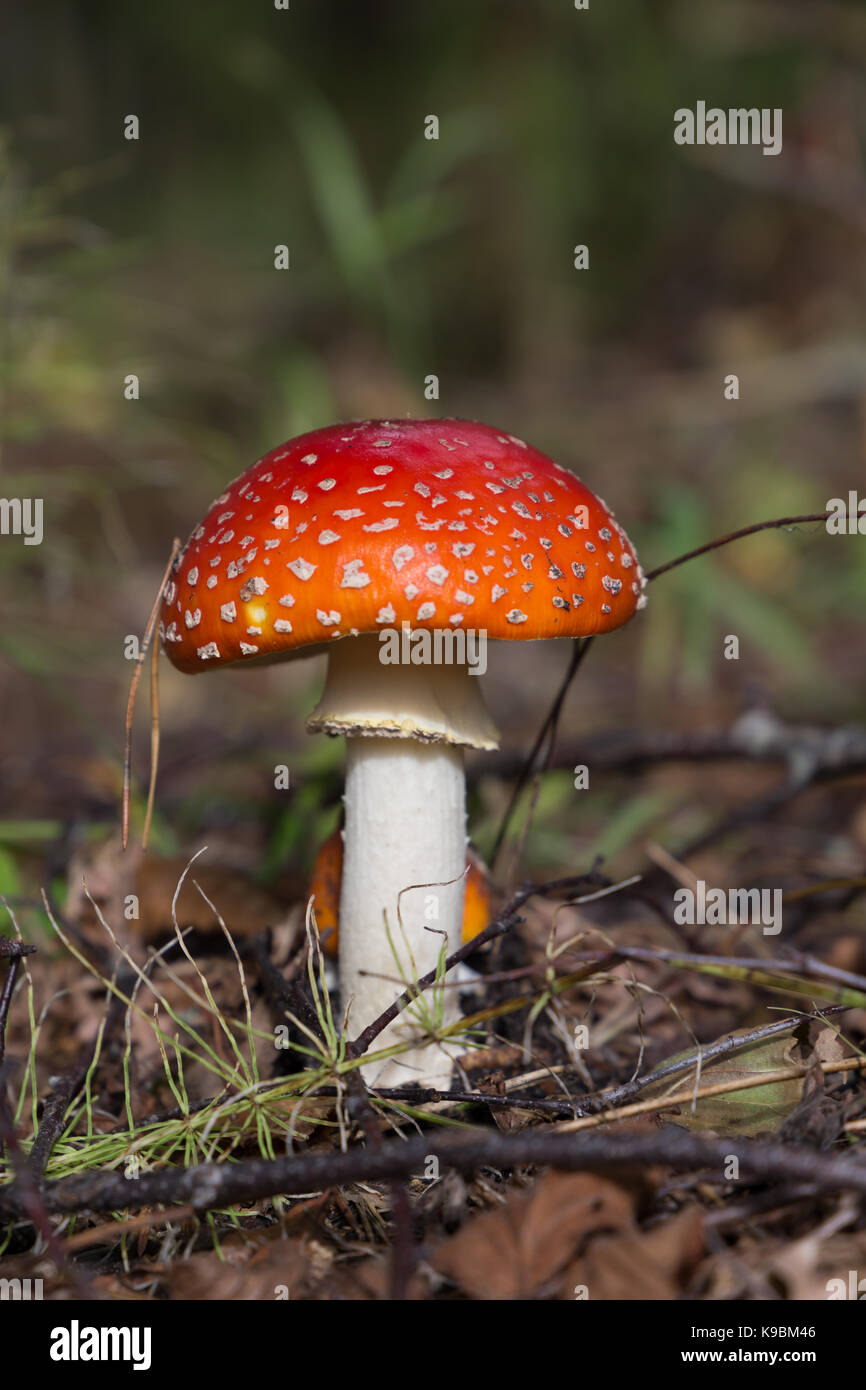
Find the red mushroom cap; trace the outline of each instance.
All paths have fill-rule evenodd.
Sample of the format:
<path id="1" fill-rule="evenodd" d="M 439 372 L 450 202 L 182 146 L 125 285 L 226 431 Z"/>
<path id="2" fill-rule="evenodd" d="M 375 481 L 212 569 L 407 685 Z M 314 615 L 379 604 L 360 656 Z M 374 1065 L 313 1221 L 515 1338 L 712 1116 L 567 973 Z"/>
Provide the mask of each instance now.
<path id="1" fill-rule="evenodd" d="M 348 423 L 314 431 L 281 445 L 252 466 L 219 496 L 179 557 L 162 606 L 162 633 L 172 664 L 188 672 L 294 651 L 307 645 L 409 623 L 413 629 L 465 626 L 504 640 L 574 637 L 606 632 L 626 622 L 643 603 L 644 579 L 633 547 L 605 503 L 565 469 L 524 442 L 485 425 L 456 419 Z"/>

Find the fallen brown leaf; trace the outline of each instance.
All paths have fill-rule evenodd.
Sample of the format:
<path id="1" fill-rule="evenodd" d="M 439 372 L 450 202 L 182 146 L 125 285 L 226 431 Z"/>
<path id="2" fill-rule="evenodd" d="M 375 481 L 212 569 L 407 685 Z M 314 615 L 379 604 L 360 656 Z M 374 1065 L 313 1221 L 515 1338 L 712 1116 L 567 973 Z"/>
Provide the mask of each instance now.
<path id="1" fill-rule="evenodd" d="M 315 1256 L 326 1247 L 311 1248 L 313 1243 L 306 1238 L 282 1238 L 267 1232 L 223 1242 L 220 1254 L 212 1250 L 199 1253 L 164 1266 L 148 1266 L 148 1273 L 159 1280 L 161 1288 L 171 1300 L 262 1301 L 292 1300 L 307 1292 L 307 1282 L 316 1270 Z"/>
<path id="2" fill-rule="evenodd" d="M 560 1296 L 565 1299 L 616 1300 L 671 1300 L 679 1297 L 681 1276 L 693 1268 L 704 1253 L 702 1211 L 693 1205 L 647 1233 L 632 1228 L 610 1237 L 603 1236 L 592 1243 L 583 1257 L 570 1266 L 563 1276 Z"/>
<path id="3" fill-rule="evenodd" d="M 513 1196 L 501 1207 L 473 1217 L 460 1231 L 441 1246 L 431 1261 L 435 1269 L 455 1282 L 468 1296 L 486 1301 L 542 1297 L 585 1240 L 604 1231 L 620 1231 L 630 1228 L 634 1198 L 622 1187 L 596 1174 L 548 1174 L 540 1178 L 528 1193 Z"/>

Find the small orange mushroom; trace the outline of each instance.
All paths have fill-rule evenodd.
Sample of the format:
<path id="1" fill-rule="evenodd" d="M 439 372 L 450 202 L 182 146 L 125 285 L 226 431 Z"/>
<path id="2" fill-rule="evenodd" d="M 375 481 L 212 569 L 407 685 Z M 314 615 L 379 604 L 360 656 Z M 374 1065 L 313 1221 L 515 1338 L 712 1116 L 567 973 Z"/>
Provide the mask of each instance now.
<path id="1" fill-rule="evenodd" d="M 314 909 L 323 949 L 326 955 L 336 958 L 338 954 L 338 923 L 342 873 L 343 851 L 342 831 L 338 827 L 321 845 L 316 855 L 309 883 L 308 897 L 314 897 Z M 483 861 L 469 848 L 466 859 L 467 867 L 462 924 L 462 940 L 464 944 L 483 931 L 491 919 L 492 896 Z"/>

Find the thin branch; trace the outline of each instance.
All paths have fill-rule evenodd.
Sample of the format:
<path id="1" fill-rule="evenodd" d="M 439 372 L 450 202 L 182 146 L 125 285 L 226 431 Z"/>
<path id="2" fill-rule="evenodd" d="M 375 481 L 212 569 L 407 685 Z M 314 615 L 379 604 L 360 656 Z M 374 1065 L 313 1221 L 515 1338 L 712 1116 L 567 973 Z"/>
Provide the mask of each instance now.
<path id="1" fill-rule="evenodd" d="M 548 743 L 543 765 L 545 771 L 551 763 L 555 745 L 556 731 L 564 702 L 570 687 L 591 645 L 592 638 L 579 639 L 573 643 L 569 663 L 551 705 L 530 751 L 525 758 L 500 824 L 491 853 L 491 868 L 495 867 L 520 796 L 527 782 L 536 759 L 546 739 Z"/>
<path id="2" fill-rule="evenodd" d="M 151 653 L 150 682 L 150 713 L 151 735 L 150 770 L 148 793 L 144 824 L 142 832 L 142 848 L 147 850 L 154 808 L 159 759 L 160 739 L 159 658 L 160 654 L 159 645 L 154 642 Z"/>
<path id="3" fill-rule="evenodd" d="M 17 1206 L 20 1213 L 26 1216 L 41 1236 L 49 1253 L 55 1258 L 59 1269 L 67 1269 L 73 1286 L 83 1298 L 89 1296 L 86 1276 L 73 1264 L 68 1262 L 51 1222 L 49 1212 L 15 1130 L 14 1118 L 6 1096 L 6 1082 L 5 1069 L 0 1066 L 0 1153 L 7 1149 L 16 1177 L 12 1185 L 17 1193 Z"/>
<path id="4" fill-rule="evenodd" d="M 17 939 L 0 936 L 0 959 L 7 959 L 9 963 L 0 998 L 0 1068 L 5 1058 L 5 1039 L 8 1016 L 22 957 L 34 953 L 37 947 L 29 945 Z"/>
<path id="5" fill-rule="evenodd" d="M 467 1174 L 487 1165 L 500 1169 L 526 1163 L 568 1171 L 601 1171 L 664 1164 L 678 1171 L 708 1168 L 722 1184 L 731 1158 L 737 1158 L 741 1176 L 761 1181 L 807 1182 L 820 1191 L 850 1190 L 866 1196 L 866 1163 L 855 1149 L 840 1156 L 808 1147 L 727 1137 L 708 1137 L 672 1128 L 648 1133 L 570 1135 L 535 1129 L 514 1135 L 493 1131 L 454 1134 L 428 1133 L 413 1139 L 342 1152 L 330 1150 L 272 1160 L 257 1158 L 230 1164 L 210 1164 L 145 1173 L 133 1180 L 105 1170 L 46 1184 L 41 1194 L 48 1210 L 55 1213 L 141 1209 L 157 1204 L 189 1204 L 198 1212 L 236 1204 L 251 1204 L 279 1194 L 307 1193 L 359 1182 L 422 1176 L 433 1157 L 442 1165 Z M 0 1191 L 0 1211 L 18 1214 L 23 1194 L 16 1182 Z"/>
<path id="6" fill-rule="evenodd" d="M 687 1091 L 681 1091 L 580 1117 L 555 1125 L 558 1132 L 576 1132 L 633 1118 L 644 1114 L 677 1109 L 682 1106 L 690 1107 L 694 1102 L 712 1097 L 733 1095 L 741 1091 L 778 1084 L 808 1076 L 814 1068 L 826 1075 L 841 1072 L 862 1071 L 866 1066 L 866 1057 L 849 1058 L 829 1062 L 808 1062 L 774 1070 L 761 1071 L 735 1079 L 730 1078 Z"/>
<path id="7" fill-rule="evenodd" d="M 54 1146 L 64 1131 L 68 1108 L 84 1082 L 93 1063 L 97 1047 L 101 1047 L 103 1059 L 113 1045 L 116 1032 L 122 1023 L 125 1013 L 125 1006 L 120 996 L 111 993 L 101 1043 L 98 1034 L 92 1043 L 85 1044 L 72 1067 L 55 1080 L 49 1098 L 44 1102 L 38 1129 L 30 1149 L 28 1171 L 33 1182 L 40 1183 Z M 127 991 L 133 977 L 124 974 L 118 981 L 118 989 Z"/>
<path id="8" fill-rule="evenodd" d="M 322 1037 L 320 1021 L 311 1002 L 298 981 L 286 978 L 271 959 L 264 939 L 260 936 L 253 941 L 252 953 L 264 992 L 274 1009 L 282 1016 L 288 1012 L 305 1024 L 316 1037 Z"/>
<path id="9" fill-rule="evenodd" d="M 729 1034 L 685 1057 L 665 1062 L 643 1076 L 581 1100 L 585 1114 L 598 1108 L 612 1107 L 630 1099 L 647 1087 L 689 1070 L 699 1063 L 703 1067 L 720 1057 L 791 1030 L 809 1021 L 819 1021 L 827 1016 L 845 1011 L 844 1006 L 831 1006 L 819 1013 L 806 1013 L 792 1016 L 757 1027 L 744 1033 Z"/>
<path id="10" fill-rule="evenodd" d="M 866 996 L 866 977 L 831 966 L 811 956 L 796 954 L 791 958 L 739 957 L 692 953 L 661 948 L 619 945 L 615 950 L 622 959 L 664 964 L 682 968 L 726 975 L 730 978 L 744 979 L 760 985 L 770 978 L 781 980 L 788 978 L 809 984 L 819 980 L 827 982 L 837 989 L 845 1007 L 862 1007 L 862 996 Z M 568 960 L 593 962 L 599 958 L 597 951 L 568 951 Z M 842 993 L 846 990 L 855 991 L 858 996 L 846 1002 Z"/>
<path id="11" fill-rule="evenodd" d="M 648 583 L 663 574 L 701 555 L 725 546 L 738 539 L 766 530 L 792 526 L 819 521 L 826 521 L 827 511 L 820 513 L 781 518 L 751 525 L 740 529 L 701 546 L 647 572 L 646 577 Z"/>
<path id="12" fill-rule="evenodd" d="M 175 537 L 171 554 L 150 614 L 132 675 L 126 710 L 121 818 L 122 840 L 123 850 L 127 848 L 129 836 L 132 728 L 137 689 L 142 669 L 153 637 L 164 592 L 181 546 L 180 540 Z M 155 785 L 155 767 L 151 768 L 151 782 Z"/>

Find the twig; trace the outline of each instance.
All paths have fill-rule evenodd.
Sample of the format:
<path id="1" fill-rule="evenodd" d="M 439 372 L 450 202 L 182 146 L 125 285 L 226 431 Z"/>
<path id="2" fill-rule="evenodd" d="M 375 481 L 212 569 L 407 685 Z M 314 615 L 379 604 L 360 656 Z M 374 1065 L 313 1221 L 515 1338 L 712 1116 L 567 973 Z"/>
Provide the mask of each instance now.
<path id="1" fill-rule="evenodd" d="M 663 574 L 701 555 L 722 547 L 746 536 L 770 529 L 774 529 L 819 521 L 826 521 L 828 512 L 781 518 L 747 526 L 701 546 L 647 572 L 646 577 L 648 583 Z"/>
<path id="2" fill-rule="evenodd" d="M 5 1040 L 7 1021 L 22 956 L 34 953 L 37 948 L 33 945 L 28 945 L 17 939 L 0 936 L 0 959 L 6 958 L 9 963 L 0 998 L 0 1066 L 2 1066 L 5 1056 Z"/>
<path id="3" fill-rule="evenodd" d="M 121 1236 L 162 1226 L 172 1225 L 196 1215 L 191 1206 L 173 1208 L 168 1213 L 158 1210 L 144 1213 L 136 1217 L 120 1221 L 111 1221 L 76 1233 L 61 1242 L 61 1248 L 65 1255 L 101 1244 L 114 1245 Z"/>
<path id="4" fill-rule="evenodd" d="M 573 644 L 568 666 L 531 749 L 525 758 L 500 824 L 491 853 L 491 867 L 495 867 L 520 795 L 529 778 L 533 765 L 547 737 L 548 743 L 544 761 L 545 770 L 552 758 L 558 723 L 566 696 L 592 642 L 592 638 L 577 639 Z"/>
<path id="5" fill-rule="evenodd" d="M 257 937 L 253 943 L 252 952 L 264 991 L 274 1008 L 281 1014 L 288 1012 L 298 1018 L 317 1037 L 321 1037 L 321 1026 L 315 1010 L 300 984 L 295 980 L 286 978 L 273 962 L 262 937 Z"/>
<path id="6" fill-rule="evenodd" d="M 58 1213 L 142 1209 L 158 1203 L 191 1205 L 197 1212 L 228 1205 L 251 1204 L 278 1194 L 306 1193 L 359 1182 L 421 1176 L 432 1158 L 465 1174 L 484 1166 L 506 1168 L 525 1163 L 568 1171 L 603 1171 L 663 1164 L 681 1172 L 702 1166 L 716 1171 L 720 1183 L 730 1158 L 737 1158 L 742 1176 L 765 1182 L 779 1180 L 811 1183 L 817 1191 L 851 1190 L 866 1196 L 866 1162 L 849 1150 L 842 1156 L 807 1147 L 726 1137 L 706 1137 L 673 1128 L 652 1133 L 570 1135 L 536 1129 L 512 1135 L 493 1131 L 455 1134 L 429 1133 L 414 1139 L 342 1152 L 320 1151 L 272 1160 L 257 1158 L 230 1164 L 210 1164 L 145 1173 L 133 1180 L 105 1170 L 46 1184 L 42 1193 L 48 1210 Z M 0 1190 L 0 1211 L 19 1213 L 22 1193 L 16 1182 Z"/>
<path id="7" fill-rule="evenodd" d="M 20 960 L 23 956 L 35 953 L 38 948 L 34 945 L 25 943 L 17 938 L 9 938 L 0 934 L 0 959 Z M 3 898 L 4 904 L 13 900 Z"/>
<path id="8" fill-rule="evenodd" d="M 181 546 L 180 540 L 175 537 L 171 554 L 160 584 L 141 643 L 131 679 L 126 711 L 121 816 L 122 848 L 127 849 L 129 834 L 130 795 L 131 781 L 131 753 L 132 731 L 136 694 L 142 668 L 153 637 L 164 592 Z M 151 783 L 155 784 L 156 769 L 152 764 L 151 773 Z"/>
<path id="9" fill-rule="evenodd" d="M 154 808 L 160 745 L 159 645 L 154 642 L 151 652 L 150 683 L 150 718 L 151 732 L 150 775 L 144 823 L 142 834 L 142 848 L 146 850 L 148 846 Z"/>
<path id="10" fill-rule="evenodd" d="M 735 1227 L 745 1223 L 747 1227 L 753 1223 L 756 1217 L 781 1211 L 813 1195 L 814 1190 L 811 1184 L 801 1183 L 756 1194 L 745 1201 L 737 1203 L 727 1203 L 713 1211 L 706 1211 L 703 1217 L 704 1229 L 717 1229 Z"/>
<path id="11" fill-rule="evenodd" d="M 564 1114 L 577 1114 L 576 1103 L 567 1097 L 555 1099 L 531 1099 L 505 1094 L 474 1091 L 444 1091 L 418 1086 L 401 1088 L 375 1088 L 373 1097 L 377 1100 L 415 1106 L 425 1104 L 469 1105 L 506 1108 L 511 1107 L 556 1116 Z"/>
<path id="12" fill-rule="evenodd" d="M 647 1087 L 686 1071 L 700 1063 L 701 1067 L 720 1057 L 791 1030 L 809 1021 L 818 1021 L 824 1017 L 846 1011 L 844 1006 L 831 1006 L 819 1013 L 806 1013 L 792 1016 L 757 1027 L 745 1033 L 729 1034 L 685 1057 L 663 1063 L 652 1071 L 621 1085 L 582 1099 L 580 1105 L 594 1109 L 598 1106 L 612 1107 L 626 1101 Z"/>
<path id="13" fill-rule="evenodd" d="M 788 977 L 810 983 L 807 971 L 830 983 L 841 991 L 850 990 L 866 995 L 866 978 L 828 965 L 810 956 L 803 956 L 793 959 L 721 956 L 685 952 L 660 948 L 622 945 L 617 947 L 618 954 L 624 959 L 661 963 L 713 973 L 727 973 L 731 978 L 776 977 Z M 573 951 L 568 953 L 570 958 L 576 960 L 592 959 L 598 953 Z M 840 993 L 840 1001 L 854 1007 L 862 1007 L 862 1000 L 858 998 L 845 1001 Z"/>
<path id="14" fill-rule="evenodd" d="M 70 1104 L 84 1082 L 93 1059 L 93 1045 L 87 1045 L 80 1053 L 73 1066 L 55 1080 L 49 1097 L 44 1103 L 38 1129 L 30 1150 L 29 1165 L 34 1181 L 38 1183 L 41 1179 L 54 1146 L 64 1129 L 66 1114 Z"/>
<path id="15" fill-rule="evenodd" d="M 40 1183 L 54 1146 L 64 1130 L 67 1111 L 71 1102 L 84 1082 L 93 1062 L 96 1048 L 100 1043 L 98 1034 L 93 1043 L 85 1045 L 72 1067 L 58 1078 L 53 1086 L 51 1094 L 44 1104 L 37 1132 L 30 1149 L 28 1168 L 34 1182 Z M 111 993 L 101 1043 L 103 1056 L 111 1045 L 114 1032 L 124 1018 L 125 1006 L 118 994 Z M 117 988 L 125 992 L 133 977 L 121 976 Z"/>
<path id="16" fill-rule="evenodd" d="M 0 1154 L 7 1148 L 16 1176 L 13 1186 L 18 1194 L 18 1206 L 41 1236 L 47 1249 L 57 1262 L 58 1268 L 68 1268 L 71 1280 L 81 1296 L 88 1297 L 89 1293 L 86 1277 L 72 1264 L 67 1262 L 65 1254 L 52 1226 L 49 1213 L 15 1130 L 14 1119 L 6 1095 L 6 1081 L 4 1068 L 0 1066 Z"/>
<path id="17" fill-rule="evenodd" d="M 415 1267 L 415 1250 L 412 1235 L 412 1215 L 408 1192 L 404 1180 L 394 1179 L 391 1184 L 393 1236 L 391 1256 L 391 1272 L 390 1295 L 392 1301 L 404 1301 L 407 1297 L 408 1285 Z"/>
<path id="18" fill-rule="evenodd" d="M 560 1132 L 577 1132 L 654 1112 L 670 1110 L 704 1099 L 805 1077 L 815 1068 L 826 1074 L 842 1071 L 858 1071 L 866 1068 L 866 1056 L 829 1062 L 813 1062 L 760 1072 L 737 1079 L 731 1079 L 690 1090 L 642 1101 L 556 1124 L 555 1129 Z"/>
<path id="19" fill-rule="evenodd" d="M 705 831 L 696 836 L 676 851 L 676 857 L 684 861 L 740 829 L 771 816 L 795 799 L 812 783 L 811 773 L 804 777 L 784 777 L 768 793 L 753 800 L 722 817 Z"/>

